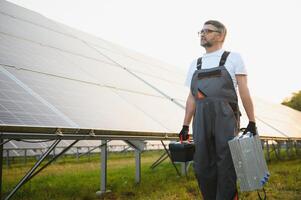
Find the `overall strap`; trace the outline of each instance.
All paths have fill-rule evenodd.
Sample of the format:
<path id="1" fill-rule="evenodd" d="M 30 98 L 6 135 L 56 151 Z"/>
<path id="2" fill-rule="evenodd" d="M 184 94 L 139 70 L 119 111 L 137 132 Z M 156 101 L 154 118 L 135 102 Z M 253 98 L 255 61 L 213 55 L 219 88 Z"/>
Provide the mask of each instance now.
<path id="1" fill-rule="evenodd" d="M 219 66 L 224 66 L 225 63 L 229 54 L 231 53 L 227 51 L 224 51 L 221 57 L 220 61 Z"/>
<path id="2" fill-rule="evenodd" d="M 197 64 L 197 70 L 200 70 L 202 66 L 202 57 L 200 57 L 199 59 L 198 57 Z"/>
<path id="3" fill-rule="evenodd" d="M 229 54 L 231 53 L 227 51 L 224 51 L 221 57 L 220 61 L 219 66 L 223 66 L 225 63 Z M 200 70 L 202 66 L 202 57 L 200 57 L 199 59 L 198 57 L 197 64 L 197 70 Z"/>

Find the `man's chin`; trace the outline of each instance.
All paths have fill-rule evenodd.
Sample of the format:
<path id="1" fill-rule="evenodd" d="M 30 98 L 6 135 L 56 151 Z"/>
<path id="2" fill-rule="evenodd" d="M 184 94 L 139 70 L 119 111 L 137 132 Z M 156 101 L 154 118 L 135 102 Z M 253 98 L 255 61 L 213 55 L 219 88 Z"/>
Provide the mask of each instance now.
<path id="1" fill-rule="evenodd" d="M 212 45 L 208 43 L 201 43 L 201 46 L 205 48 L 211 47 Z"/>

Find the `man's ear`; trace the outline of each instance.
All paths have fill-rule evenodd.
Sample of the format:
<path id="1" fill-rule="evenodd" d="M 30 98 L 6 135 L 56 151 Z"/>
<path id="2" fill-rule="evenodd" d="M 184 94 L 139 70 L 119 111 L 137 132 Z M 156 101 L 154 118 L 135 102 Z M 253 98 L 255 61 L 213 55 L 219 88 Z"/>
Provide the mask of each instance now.
<path id="1" fill-rule="evenodd" d="M 218 37 L 219 37 L 218 40 L 220 42 L 224 42 L 225 40 L 226 34 L 224 33 L 220 33 Z"/>

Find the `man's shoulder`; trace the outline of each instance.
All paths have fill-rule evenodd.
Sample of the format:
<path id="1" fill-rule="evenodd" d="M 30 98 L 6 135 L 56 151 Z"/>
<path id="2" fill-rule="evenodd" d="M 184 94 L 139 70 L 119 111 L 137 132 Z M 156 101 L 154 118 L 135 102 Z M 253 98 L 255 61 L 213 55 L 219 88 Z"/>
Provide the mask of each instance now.
<path id="1" fill-rule="evenodd" d="M 190 68 L 195 67 L 196 67 L 197 63 L 197 60 L 200 58 L 196 58 L 192 60 L 190 64 Z"/>
<path id="2" fill-rule="evenodd" d="M 229 57 L 231 57 L 233 59 L 241 59 L 241 54 L 237 52 L 229 51 L 230 52 Z"/>

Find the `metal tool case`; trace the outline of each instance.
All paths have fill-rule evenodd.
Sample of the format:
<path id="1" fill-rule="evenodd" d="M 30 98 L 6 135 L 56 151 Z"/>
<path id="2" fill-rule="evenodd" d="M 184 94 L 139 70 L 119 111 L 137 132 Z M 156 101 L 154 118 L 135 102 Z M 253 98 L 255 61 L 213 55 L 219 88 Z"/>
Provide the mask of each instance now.
<path id="1" fill-rule="evenodd" d="M 252 136 L 248 134 L 238 136 L 228 142 L 230 149 L 235 169 L 238 181 L 240 185 L 240 191 L 251 191 L 261 189 L 266 182 L 267 182 L 270 175 L 267 166 L 264 156 L 260 140 L 258 135 Z"/>

